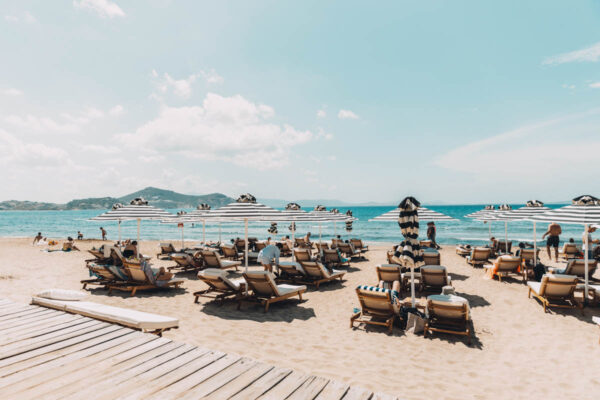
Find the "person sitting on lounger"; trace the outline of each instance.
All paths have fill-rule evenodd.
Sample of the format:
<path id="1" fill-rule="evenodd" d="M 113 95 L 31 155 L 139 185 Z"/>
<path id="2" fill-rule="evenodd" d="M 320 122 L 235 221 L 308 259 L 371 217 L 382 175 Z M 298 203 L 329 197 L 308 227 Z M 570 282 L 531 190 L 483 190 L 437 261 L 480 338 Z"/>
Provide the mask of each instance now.
<path id="1" fill-rule="evenodd" d="M 257 262 L 263 265 L 265 271 L 273 272 L 273 265 L 278 265 L 279 261 L 280 253 L 283 246 L 280 242 L 275 245 L 269 245 L 262 249 L 259 253 L 257 258 Z"/>
<path id="2" fill-rule="evenodd" d="M 43 237 L 41 233 L 42 232 L 38 232 L 38 234 L 34 237 L 32 245 L 34 245 L 39 242 L 43 239 Z"/>
<path id="3" fill-rule="evenodd" d="M 138 244 L 135 240 L 128 244 L 127 244 L 122 253 L 125 258 L 139 258 L 138 248 Z"/>

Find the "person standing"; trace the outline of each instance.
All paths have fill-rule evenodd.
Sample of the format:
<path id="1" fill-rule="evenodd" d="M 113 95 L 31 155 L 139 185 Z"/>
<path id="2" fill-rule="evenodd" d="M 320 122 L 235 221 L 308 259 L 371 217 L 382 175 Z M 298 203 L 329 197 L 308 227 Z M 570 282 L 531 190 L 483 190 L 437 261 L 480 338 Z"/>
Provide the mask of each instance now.
<path id="1" fill-rule="evenodd" d="M 543 234 L 542 239 L 548 236 L 546 246 L 549 259 L 551 260 L 551 252 L 550 247 L 554 247 L 555 255 L 555 260 L 558 261 L 558 249 L 560 241 L 559 237 L 562 232 L 561 226 L 553 221 L 548 227 L 548 230 Z"/>
<path id="2" fill-rule="evenodd" d="M 102 236 L 102 240 L 106 240 L 106 234 L 107 234 L 106 230 L 102 227 L 100 227 L 101 232 Z"/>
<path id="3" fill-rule="evenodd" d="M 273 272 L 273 265 L 279 265 L 279 259 L 282 247 L 282 243 L 278 243 L 275 245 L 269 245 L 263 248 L 259 253 L 257 258 L 257 262 L 263 265 L 265 271 Z"/>
<path id="4" fill-rule="evenodd" d="M 427 237 L 431 242 L 433 247 L 439 250 L 440 246 L 436 243 L 436 227 L 434 222 L 428 222 L 427 225 L 428 226 L 427 231 Z"/>
<path id="5" fill-rule="evenodd" d="M 597 239 L 593 240 L 591 234 L 595 232 L 597 228 L 591 225 L 588 229 L 587 236 L 585 230 L 582 238 L 584 247 L 588 251 L 584 253 L 587 257 L 589 259 L 594 259 L 593 248 L 593 244 L 595 244 L 600 243 L 600 240 Z"/>

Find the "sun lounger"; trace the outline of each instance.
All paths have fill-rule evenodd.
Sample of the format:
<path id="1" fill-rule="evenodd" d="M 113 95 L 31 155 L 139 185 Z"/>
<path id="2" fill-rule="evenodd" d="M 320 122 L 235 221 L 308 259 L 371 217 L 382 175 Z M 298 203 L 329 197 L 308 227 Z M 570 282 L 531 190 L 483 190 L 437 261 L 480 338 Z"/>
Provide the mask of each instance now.
<path id="1" fill-rule="evenodd" d="M 238 271 L 238 267 L 242 265 L 242 261 L 236 261 L 226 260 L 222 259 L 216 250 L 202 250 L 201 253 L 207 267 L 210 268 L 217 268 L 221 269 L 234 268 Z"/>
<path id="2" fill-rule="evenodd" d="M 484 247 L 477 247 L 473 248 L 469 256 L 466 257 L 466 262 L 473 266 L 483 266 L 489 263 L 489 258 L 491 254 L 491 249 Z"/>
<path id="3" fill-rule="evenodd" d="M 497 243 L 497 251 L 502 254 L 512 254 L 511 249 L 512 251 L 512 241 L 508 240 L 510 241 L 499 240 Z"/>
<path id="4" fill-rule="evenodd" d="M 538 247 L 537 252 L 534 257 L 534 249 L 532 248 L 525 248 L 519 250 L 519 256 L 522 260 L 523 261 L 527 263 L 533 264 L 535 259 L 535 263 L 539 263 L 539 254 L 540 250 Z"/>
<path id="5" fill-rule="evenodd" d="M 579 253 L 576 243 L 564 243 L 563 247 L 559 251 L 559 256 L 565 259 L 566 260 L 573 258 L 575 258 Z"/>
<path id="6" fill-rule="evenodd" d="M 202 281 L 210 287 L 204 290 L 198 291 L 192 294 L 195 296 L 194 302 L 198 303 L 200 297 L 207 297 L 219 300 L 223 300 L 228 297 L 239 297 L 245 290 L 245 282 L 243 278 L 229 279 L 225 270 L 210 268 L 199 272 L 197 276 Z"/>
<path id="7" fill-rule="evenodd" d="M 420 240 L 420 242 L 419 243 L 421 248 L 429 248 L 433 247 L 433 244 L 431 240 Z"/>
<path id="8" fill-rule="evenodd" d="M 279 273 L 278 281 L 279 280 L 296 282 L 297 281 L 305 281 L 307 276 L 306 273 L 299 262 L 291 262 L 281 261 L 277 266 Z"/>
<path id="9" fill-rule="evenodd" d="M 367 245 L 365 245 L 361 239 L 353 238 L 355 239 L 350 239 L 350 243 L 354 246 L 355 249 L 361 253 L 366 253 L 369 249 Z"/>
<path id="10" fill-rule="evenodd" d="M 323 242 L 315 242 L 316 247 L 319 253 L 321 253 L 323 250 L 328 249 L 330 248 L 328 244 L 329 243 Z"/>
<path id="11" fill-rule="evenodd" d="M 468 344 L 471 344 L 470 312 L 468 301 L 462 297 L 451 295 L 432 295 L 427 297 L 427 318 L 424 329 L 424 337 L 431 332 L 440 332 L 466 336 Z"/>
<path id="12" fill-rule="evenodd" d="M 239 310 L 243 301 L 256 301 L 260 303 L 265 307 L 263 312 L 267 312 L 270 304 L 288 299 L 288 298 L 298 296 L 300 301 L 302 301 L 302 294 L 307 290 L 306 286 L 302 285 L 276 284 L 270 272 L 266 271 L 250 271 L 243 274 L 244 278 L 252 292 L 249 296 L 241 298 L 238 305 Z"/>
<path id="13" fill-rule="evenodd" d="M 309 279 L 309 283 L 314 284 L 318 290 L 320 284 L 322 283 L 334 281 L 338 279 L 342 281 L 346 271 L 338 271 L 333 269 L 331 273 L 319 262 L 305 261 L 301 261 L 300 264 L 305 272 L 308 279 Z"/>
<path id="14" fill-rule="evenodd" d="M 504 277 L 511 275 L 517 275 L 521 277 L 525 283 L 526 280 L 525 275 L 522 270 L 521 267 L 522 262 L 520 257 L 509 255 L 502 255 L 497 258 L 493 265 L 488 265 L 484 266 L 488 271 L 490 278 L 497 276 L 499 281 Z"/>
<path id="15" fill-rule="evenodd" d="M 296 247 L 305 248 L 310 248 L 312 247 L 312 243 L 306 241 L 305 238 L 301 237 L 296 237 L 295 240 L 295 245 Z"/>
<path id="16" fill-rule="evenodd" d="M 444 286 L 452 286 L 451 279 L 448 275 L 445 266 L 435 265 L 427 265 L 421 267 L 420 271 L 421 277 L 421 281 L 419 287 L 420 292 L 431 291 L 435 291 L 440 292 Z"/>
<path id="17" fill-rule="evenodd" d="M 161 252 L 157 253 L 157 258 L 160 258 L 161 256 L 165 256 L 169 257 L 171 253 L 177 253 L 177 251 L 174 247 L 172 243 L 160 243 L 160 251 Z"/>
<path id="18" fill-rule="evenodd" d="M 267 243 L 265 242 L 258 241 L 254 243 L 254 247 L 256 252 L 259 252 L 267 246 Z"/>
<path id="19" fill-rule="evenodd" d="M 179 323 L 178 319 L 150 313 L 85 301 L 76 301 L 56 300 L 37 297 L 33 297 L 31 304 L 47 307 L 104 321 L 117 324 L 131 328 L 160 335 L 167 330 L 178 327 Z"/>
<path id="20" fill-rule="evenodd" d="M 399 294 L 389 289 L 384 289 L 376 287 L 363 285 L 357 287 L 356 290 L 361 309 L 359 312 L 354 313 L 350 319 L 350 327 L 353 328 L 355 322 L 383 326 L 388 327 L 388 334 L 392 334 L 393 324 L 396 318 L 399 318 L 399 306 L 397 301 Z"/>
<path id="21" fill-rule="evenodd" d="M 346 258 L 364 257 L 361 252 L 355 249 L 350 243 L 340 242 L 339 242 L 337 246 L 340 252 L 344 254 Z"/>
<path id="22" fill-rule="evenodd" d="M 545 274 L 542 278 L 541 282 L 535 282 L 531 281 L 527 282 L 529 288 L 528 297 L 533 296 L 542 302 L 545 313 L 548 307 L 579 308 L 583 310 L 582 305 L 575 300 L 574 295 L 578 282 L 578 277 L 573 275 Z"/>
<path id="23" fill-rule="evenodd" d="M 550 273 L 568 275 L 574 275 L 581 279 L 585 278 L 585 259 L 570 259 L 567 264 L 566 268 L 548 267 L 548 272 Z M 597 260 L 593 259 L 588 259 L 588 277 L 591 277 L 595 272 L 598 264 Z"/>
<path id="24" fill-rule="evenodd" d="M 340 239 L 336 238 L 332 238 L 331 241 L 331 247 L 332 249 L 337 248 L 338 244 L 342 242 L 344 242 Z"/>
<path id="25" fill-rule="evenodd" d="M 348 258 L 345 263 L 340 257 L 336 249 L 323 249 L 323 263 L 329 268 L 338 268 L 343 266 L 343 264 L 347 264 L 347 266 L 350 266 L 350 262 Z"/>
<path id="26" fill-rule="evenodd" d="M 393 251 L 387 251 L 386 254 L 388 262 L 388 264 L 391 264 L 400 265 L 402 264 L 398 264 L 394 259 L 394 256 L 395 252 Z"/>
<path id="27" fill-rule="evenodd" d="M 380 285 L 387 289 L 392 289 L 394 281 L 399 281 L 397 282 L 402 283 L 402 269 L 399 265 L 395 264 L 380 264 L 376 266 L 377 278 Z"/>
<path id="28" fill-rule="evenodd" d="M 83 284 L 82 290 L 86 290 L 89 285 L 102 286 L 106 288 L 109 284 L 122 283 L 126 282 L 129 278 L 124 271 L 121 270 L 121 267 L 92 263 L 88 263 L 87 266 L 91 274 L 95 276 L 95 278 L 82 280 L 79 282 Z"/>
<path id="29" fill-rule="evenodd" d="M 170 271 L 179 270 L 184 272 L 192 270 L 199 270 L 205 267 L 203 259 L 200 252 L 196 252 L 195 254 L 191 254 L 185 252 L 181 253 L 171 253 L 170 257 L 172 261 L 174 261 L 177 265 L 166 268 Z"/>
<path id="30" fill-rule="evenodd" d="M 423 251 L 423 259 L 425 263 L 425 265 L 440 265 L 441 263 L 441 256 L 439 251 L 427 249 L 426 251 Z"/>
<path id="31" fill-rule="evenodd" d="M 221 250 L 223 253 L 223 258 L 234 261 L 239 261 L 244 260 L 244 251 L 239 251 L 237 247 L 235 246 L 221 245 Z"/>
<path id="32" fill-rule="evenodd" d="M 281 241 L 282 248 L 281 249 L 281 256 L 291 256 L 292 254 L 292 250 L 289 245 L 287 241 Z"/>
<path id="33" fill-rule="evenodd" d="M 473 248 L 469 245 L 460 244 L 456 246 L 456 254 L 465 257 L 471 254 Z"/>
<path id="34" fill-rule="evenodd" d="M 303 261 L 312 261 L 313 259 L 310 253 L 310 250 L 306 248 L 294 248 L 293 253 L 294 251 L 294 256 L 296 261 L 300 262 Z"/>
<path id="35" fill-rule="evenodd" d="M 124 263 L 123 268 L 130 278 L 127 282 L 123 283 L 108 284 L 109 294 L 114 290 L 127 291 L 131 292 L 131 296 L 135 295 L 138 290 L 146 290 L 168 288 L 174 288 L 178 289 L 184 282 L 184 279 L 176 278 L 168 280 L 156 280 L 155 273 L 149 266 L 145 266 L 142 262 L 133 262 L 129 260 Z"/>

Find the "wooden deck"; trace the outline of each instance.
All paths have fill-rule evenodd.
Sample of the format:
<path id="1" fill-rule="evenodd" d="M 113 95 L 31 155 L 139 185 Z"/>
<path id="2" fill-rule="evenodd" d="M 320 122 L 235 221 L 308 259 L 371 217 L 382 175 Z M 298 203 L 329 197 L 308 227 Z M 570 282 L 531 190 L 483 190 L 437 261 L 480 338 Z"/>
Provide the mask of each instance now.
<path id="1" fill-rule="evenodd" d="M 372 392 L 368 390 L 286 368 L 279 368 L 245 357 L 197 347 L 81 316 L 31 305 L 22 304 L 0 299 L 0 399 L 136 399 L 140 398 L 157 399 L 259 399 L 397 399 L 396 397 Z"/>

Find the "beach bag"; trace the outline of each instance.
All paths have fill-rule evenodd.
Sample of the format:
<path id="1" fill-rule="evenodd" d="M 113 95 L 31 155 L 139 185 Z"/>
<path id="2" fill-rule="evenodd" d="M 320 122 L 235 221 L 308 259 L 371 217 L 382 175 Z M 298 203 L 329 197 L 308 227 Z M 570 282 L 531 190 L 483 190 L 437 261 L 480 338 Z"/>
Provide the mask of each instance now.
<path id="1" fill-rule="evenodd" d="M 533 268 L 535 282 L 536 281 L 539 282 L 540 282 L 542 278 L 546 271 L 545 266 L 539 263 Z"/>
<path id="2" fill-rule="evenodd" d="M 425 324 L 425 315 L 417 310 L 411 310 L 406 313 L 406 323 L 405 332 L 408 333 L 418 334 L 423 333 Z"/>

